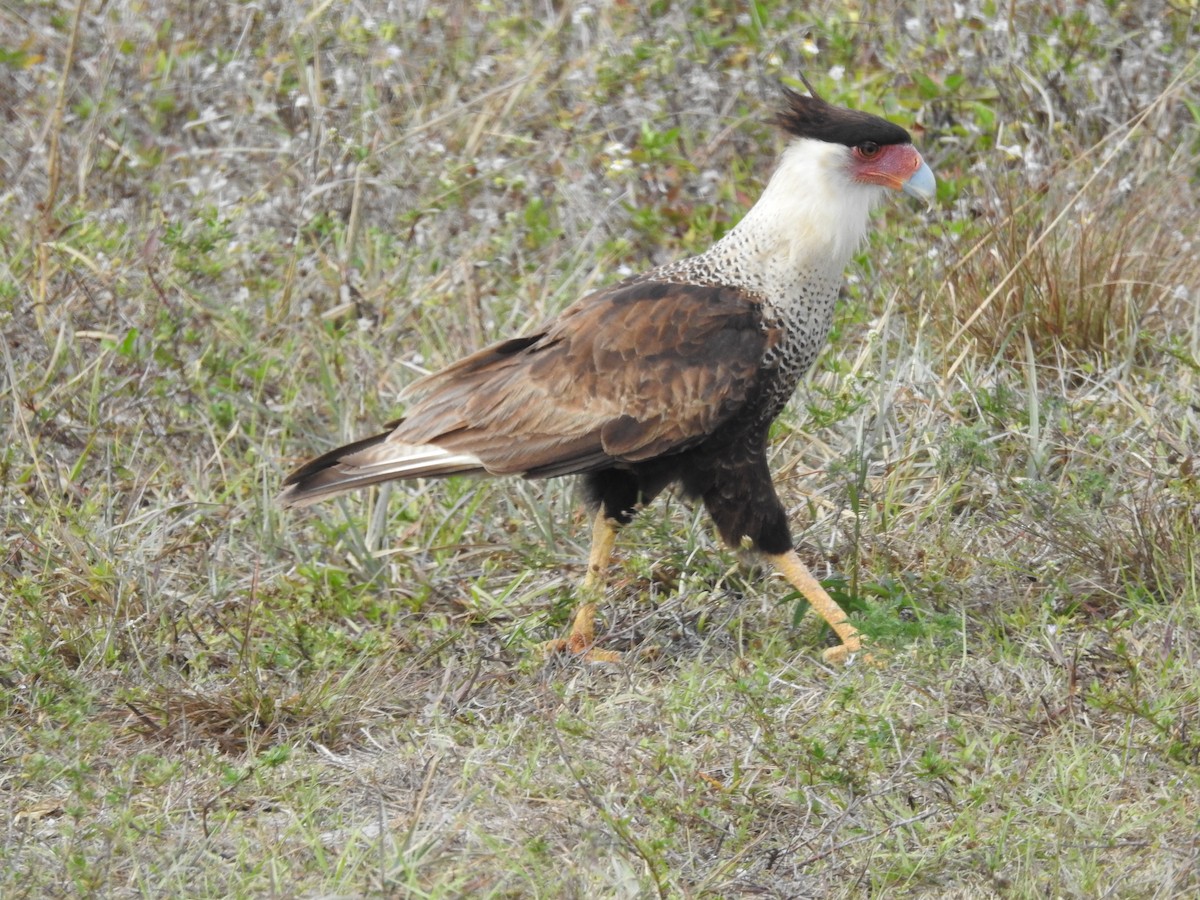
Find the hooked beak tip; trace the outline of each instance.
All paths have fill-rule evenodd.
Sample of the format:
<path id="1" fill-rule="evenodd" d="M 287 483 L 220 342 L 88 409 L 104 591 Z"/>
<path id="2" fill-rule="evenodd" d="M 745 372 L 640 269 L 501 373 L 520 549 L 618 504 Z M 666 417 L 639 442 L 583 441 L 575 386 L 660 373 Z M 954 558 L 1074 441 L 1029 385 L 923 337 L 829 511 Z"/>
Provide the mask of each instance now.
<path id="1" fill-rule="evenodd" d="M 921 166 L 903 183 L 901 190 L 906 194 L 924 202 L 931 207 L 936 197 L 936 179 L 928 164 L 922 161 Z"/>

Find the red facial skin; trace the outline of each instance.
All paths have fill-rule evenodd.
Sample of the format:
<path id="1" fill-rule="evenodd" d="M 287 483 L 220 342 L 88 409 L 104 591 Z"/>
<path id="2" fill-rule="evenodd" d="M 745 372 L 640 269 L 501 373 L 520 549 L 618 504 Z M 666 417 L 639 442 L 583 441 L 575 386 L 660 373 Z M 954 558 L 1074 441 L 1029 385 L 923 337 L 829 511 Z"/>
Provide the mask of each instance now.
<path id="1" fill-rule="evenodd" d="M 852 148 L 851 153 L 852 158 L 851 171 L 855 179 L 862 182 L 881 185 L 897 190 L 902 190 L 906 181 L 924 165 L 922 157 L 911 144 L 878 145 L 868 142 Z"/>

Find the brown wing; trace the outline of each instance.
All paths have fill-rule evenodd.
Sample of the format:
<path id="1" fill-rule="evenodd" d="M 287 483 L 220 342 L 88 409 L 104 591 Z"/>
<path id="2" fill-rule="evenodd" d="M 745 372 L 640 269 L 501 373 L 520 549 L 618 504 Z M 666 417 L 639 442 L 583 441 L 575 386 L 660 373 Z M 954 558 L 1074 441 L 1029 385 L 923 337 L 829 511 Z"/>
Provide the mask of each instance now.
<path id="1" fill-rule="evenodd" d="M 733 288 L 635 280 L 591 295 L 575 303 L 539 334 L 495 344 L 413 384 L 405 394 L 410 403 L 404 418 L 383 442 L 362 454 L 386 454 L 390 445 L 434 445 L 449 453 L 476 457 L 491 474 L 523 474 L 535 477 L 585 471 L 617 461 L 634 462 L 677 451 L 701 441 L 742 406 L 758 373 L 764 354 L 779 334 L 763 327 L 758 298 Z"/>
<path id="2" fill-rule="evenodd" d="M 329 452 L 289 474 L 279 498 L 285 505 L 304 506 L 355 488 L 395 479 L 478 473 L 550 476 L 595 470 L 618 462 L 636 462 L 687 449 L 705 438 L 740 409 L 753 388 L 764 355 L 780 337 L 777 330 L 764 328 L 758 298 L 733 288 L 687 285 L 642 280 L 625 283 L 583 298 L 537 334 L 495 344 L 413 384 L 406 393 L 408 412 L 391 430 Z"/>

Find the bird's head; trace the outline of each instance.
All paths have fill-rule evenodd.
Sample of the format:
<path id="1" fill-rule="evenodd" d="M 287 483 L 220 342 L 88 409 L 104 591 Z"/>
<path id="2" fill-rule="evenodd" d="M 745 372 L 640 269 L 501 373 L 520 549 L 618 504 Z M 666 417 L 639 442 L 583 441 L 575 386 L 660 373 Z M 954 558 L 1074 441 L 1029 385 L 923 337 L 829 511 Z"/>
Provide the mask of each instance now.
<path id="1" fill-rule="evenodd" d="M 809 97 L 784 88 L 785 106 L 776 114 L 776 123 L 793 138 L 761 197 L 739 226 L 736 241 L 752 230 L 760 234 L 752 243 L 761 255 L 772 257 L 792 271 L 820 268 L 839 273 L 866 233 L 869 211 L 891 188 L 931 203 L 937 186 L 932 172 L 912 144 L 909 133 L 900 126 L 872 114 L 833 106 L 822 99 L 809 87 Z"/>
<path id="2" fill-rule="evenodd" d="M 850 182 L 865 185 L 876 185 L 901 191 L 929 203 L 934 199 L 936 187 L 934 175 L 913 145 L 909 134 L 903 127 L 872 114 L 833 106 L 820 97 L 805 78 L 800 76 L 810 94 L 806 96 L 787 88 L 783 88 L 785 104 L 776 117 L 777 124 L 794 138 L 831 145 L 836 163 Z"/>

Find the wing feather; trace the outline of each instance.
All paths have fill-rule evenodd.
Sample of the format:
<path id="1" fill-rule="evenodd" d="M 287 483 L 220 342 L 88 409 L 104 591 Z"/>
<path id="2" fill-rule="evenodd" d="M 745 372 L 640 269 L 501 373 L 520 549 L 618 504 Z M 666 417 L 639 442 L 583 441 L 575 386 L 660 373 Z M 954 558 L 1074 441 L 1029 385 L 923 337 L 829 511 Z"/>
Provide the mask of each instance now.
<path id="1" fill-rule="evenodd" d="M 740 410 L 752 393 L 766 352 L 781 335 L 763 324 L 760 298 L 733 287 L 677 284 L 639 278 L 582 298 L 544 328 L 529 336 L 494 344 L 412 384 L 405 392 L 406 414 L 390 431 L 334 450 L 296 470 L 286 481 L 282 501 L 301 506 L 353 488 L 386 480 L 468 473 L 545 477 L 591 471 L 622 463 L 636 463 L 696 446 Z"/>
<path id="2" fill-rule="evenodd" d="M 492 474 L 564 474 L 618 462 L 636 462 L 687 448 L 707 436 L 742 407 L 758 375 L 765 351 L 778 335 L 763 326 L 759 300 L 739 289 L 642 281 L 628 283 L 585 297 L 536 335 L 491 346 L 413 385 L 407 393 L 411 406 L 391 437 L 405 443 L 432 442 L 445 449 L 474 454 Z"/>

